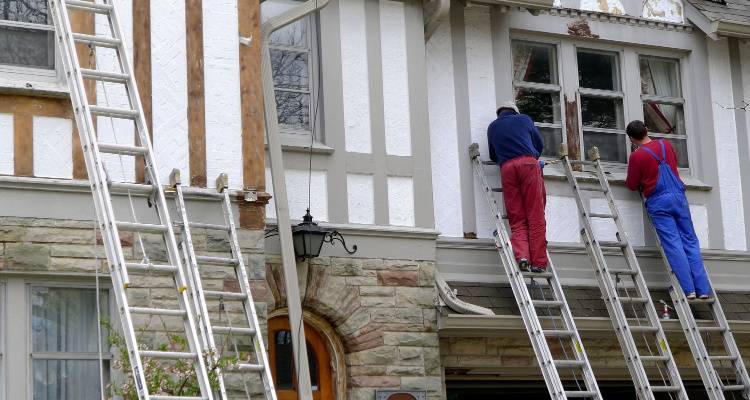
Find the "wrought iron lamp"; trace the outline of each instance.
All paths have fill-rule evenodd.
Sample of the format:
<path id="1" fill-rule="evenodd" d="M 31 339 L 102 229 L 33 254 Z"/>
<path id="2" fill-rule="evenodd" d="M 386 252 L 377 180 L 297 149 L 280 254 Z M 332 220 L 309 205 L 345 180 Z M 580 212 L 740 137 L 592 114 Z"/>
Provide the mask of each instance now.
<path id="1" fill-rule="evenodd" d="M 313 217 L 308 208 L 302 222 L 292 228 L 293 242 L 295 255 L 299 261 L 318 257 L 324 243 L 329 243 L 333 245 L 336 241 L 340 242 L 345 251 L 350 255 L 357 252 L 357 246 L 353 245 L 351 251 L 348 247 L 342 234 L 335 230 L 323 228 L 313 221 Z M 266 237 L 274 236 L 279 233 L 267 232 Z"/>

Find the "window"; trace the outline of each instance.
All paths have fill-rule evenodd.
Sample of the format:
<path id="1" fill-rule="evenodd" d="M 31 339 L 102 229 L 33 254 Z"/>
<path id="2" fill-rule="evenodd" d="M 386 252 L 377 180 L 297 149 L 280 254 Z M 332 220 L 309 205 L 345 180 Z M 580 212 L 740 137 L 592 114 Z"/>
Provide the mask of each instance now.
<path id="1" fill-rule="evenodd" d="M 512 50 L 514 71 L 513 82 L 515 99 L 520 111 L 530 116 L 541 132 L 544 142 L 543 156 L 556 156 L 563 137 L 561 102 L 561 89 L 558 78 L 557 60 L 556 49 L 554 45 L 542 44 L 520 41 L 513 41 Z"/>
<path id="2" fill-rule="evenodd" d="M 577 49 L 577 60 L 579 91 L 579 103 L 584 150 L 586 154 L 591 147 L 598 147 L 603 161 L 607 161 L 623 163 L 627 162 L 627 140 L 624 128 L 623 95 L 620 84 L 619 57 L 617 53 L 583 49 Z"/>
<path id="3" fill-rule="evenodd" d="M 0 65 L 30 68 L 41 70 L 55 70 L 55 55 L 54 34 L 47 8 L 47 0 L 0 0 Z"/>
<path id="4" fill-rule="evenodd" d="M 314 114 L 317 107 L 315 103 L 316 95 L 314 82 L 316 78 L 315 60 L 316 38 L 313 18 L 306 17 L 287 26 L 271 34 L 269 45 L 277 106 L 278 120 L 281 130 L 286 133 L 301 134 L 310 134 L 316 121 Z M 293 0 L 268 0 L 262 3 L 262 18 L 266 19 L 285 11 L 299 4 Z"/>
<path id="5" fill-rule="evenodd" d="M 98 320 L 95 289 L 31 286 L 30 290 L 31 352 L 33 391 L 33 400 L 93 400 L 101 398 L 99 380 L 99 347 L 97 343 L 97 330 Z M 102 313 L 108 313 L 108 299 L 105 290 L 100 297 L 100 308 Z M 102 332 L 102 349 L 107 353 L 106 332 Z M 104 361 L 105 383 L 108 381 L 109 361 Z"/>
<path id="6" fill-rule="evenodd" d="M 680 167 L 685 168 L 689 167 L 686 132 L 683 108 L 685 100 L 682 96 L 678 60 L 657 57 L 641 56 L 639 60 L 641 83 L 641 97 L 643 104 L 644 121 L 649 131 L 650 136 L 668 139 L 675 149 Z"/>

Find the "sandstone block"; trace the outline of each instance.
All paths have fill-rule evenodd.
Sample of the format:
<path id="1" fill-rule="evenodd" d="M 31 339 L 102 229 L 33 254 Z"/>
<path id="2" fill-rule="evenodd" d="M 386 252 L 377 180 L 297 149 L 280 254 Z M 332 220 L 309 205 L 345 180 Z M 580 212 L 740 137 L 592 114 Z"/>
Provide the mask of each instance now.
<path id="1" fill-rule="evenodd" d="M 363 262 L 357 259 L 337 258 L 333 258 L 331 265 L 331 274 L 339 276 L 361 276 L 363 271 Z"/>
<path id="2" fill-rule="evenodd" d="M 378 271 L 377 275 L 379 284 L 387 286 L 404 286 L 413 287 L 418 286 L 418 271 L 385 271 Z"/>
<path id="3" fill-rule="evenodd" d="M 396 290 L 396 306 L 401 307 L 408 307 L 429 308 L 434 307 L 436 299 L 437 293 L 433 288 L 407 287 L 398 287 Z"/>
<path id="4" fill-rule="evenodd" d="M 401 383 L 399 377 L 391 376 L 353 376 L 350 381 L 351 387 L 397 387 Z"/>
<path id="5" fill-rule="evenodd" d="M 392 297 L 382 297 L 369 296 L 365 297 L 360 297 L 360 304 L 364 307 L 391 307 L 395 306 L 396 302 L 396 298 Z"/>
<path id="6" fill-rule="evenodd" d="M 374 348 L 348 354 L 346 355 L 347 364 L 352 366 L 359 365 L 373 366 L 374 365 L 386 365 L 393 364 L 396 359 L 396 347 L 390 346 L 383 346 Z"/>
<path id="7" fill-rule="evenodd" d="M 404 376 L 424 376 L 425 372 L 424 367 L 420 366 L 391 365 L 387 367 L 387 375 L 403 377 Z"/>
<path id="8" fill-rule="evenodd" d="M 442 389 L 442 380 L 440 376 L 429 376 L 425 377 L 401 377 L 401 386 L 403 389 L 420 390 L 424 390 L 430 392 L 440 392 Z"/>
<path id="9" fill-rule="evenodd" d="M 24 243 L 6 243 L 5 248 L 5 269 L 12 269 L 44 270 L 48 268 L 50 260 L 50 251 L 48 246 L 40 244 Z"/>
<path id="10" fill-rule="evenodd" d="M 395 287 L 371 286 L 360 286 L 359 290 L 360 296 L 393 296 L 395 293 Z"/>
<path id="11" fill-rule="evenodd" d="M 433 333 L 409 332 L 384 332 L 384 341 L 386 345 L 402 346 L 438 347 L 438 338 L 437 334 Z"/>

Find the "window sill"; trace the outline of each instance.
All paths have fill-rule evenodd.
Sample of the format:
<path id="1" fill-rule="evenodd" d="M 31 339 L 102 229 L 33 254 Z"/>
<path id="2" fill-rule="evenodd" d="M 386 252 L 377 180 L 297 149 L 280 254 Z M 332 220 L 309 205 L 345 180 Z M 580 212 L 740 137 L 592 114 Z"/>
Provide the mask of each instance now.
<path id="1" fill-rule="evenodd" d="M 282 151 L 287 152 L 298 152 L 307 153 L 311 152 L 310 145 L 310 140 L 309 136 L 299 137 L 294 137 L 293 135 L 285 134 L 281 134 Z M 336 150 L 316 140 L 312 144 L 312 153 L 326 155 L 331 154 Z M 266 151 L 268 148 L 267 142 L 265 145 Z"/>
<path id="2" fill-rule="evenodd" d="M 4 79 L 0 78 L 0 94 L 16 94 L 38 96 L 46 97 L 65 98 L 69 98 L 69 90 L 67 85 L 55 82 L 48 82 L 17 79 Z"/>
<path id="3" fill-rule="evenodd" d="M 699 191 L 711 191 L 713 187 L 695 178 L 687 176 L 683 176 L 682 179 L 685 184 L 687 189 Z M 562 181 L 566 180 L 565 174 L 560 166 L 553 166 L 545 167 L 544 172 L 545 179 Z M 625 186 L 626 173 L 620 172 L 606 173 L 610 183 L 618 186 Z M 581 172 L 576 172 L 575 175 L 581 182 L 590 183 L 598 181 L 593 173 Z"/>

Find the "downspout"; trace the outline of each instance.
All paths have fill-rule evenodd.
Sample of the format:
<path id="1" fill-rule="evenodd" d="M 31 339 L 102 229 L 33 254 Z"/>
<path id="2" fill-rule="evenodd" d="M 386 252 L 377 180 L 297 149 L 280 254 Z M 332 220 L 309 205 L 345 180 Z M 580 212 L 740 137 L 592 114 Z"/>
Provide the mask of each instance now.
<path id="1" fill-rule="evenodd" d="M 424 20 L 425 42 L 429 41 L 429 40 L 436 30 L 439 25 L 447 16 L 449 12 L 451 0 L 424 0 L 422 1 L 424 16 Z"/>
<path id="2" fill-rule="evenodd" d="M 323 8 L 331 0 L 309 0 L 300 5 L 268 20 L 261 25 L 261 58 L 261 67 L 264 102 L 264 113 L 271 172 L 279 234 L 285 287 L 297 376 L 298 400 L 312 400 L 312 393 L 300 295 L 292 236 L 281 144 L 279 134 L 278 120 L 269 47 L 270 34 L 281 28 Z"/>

